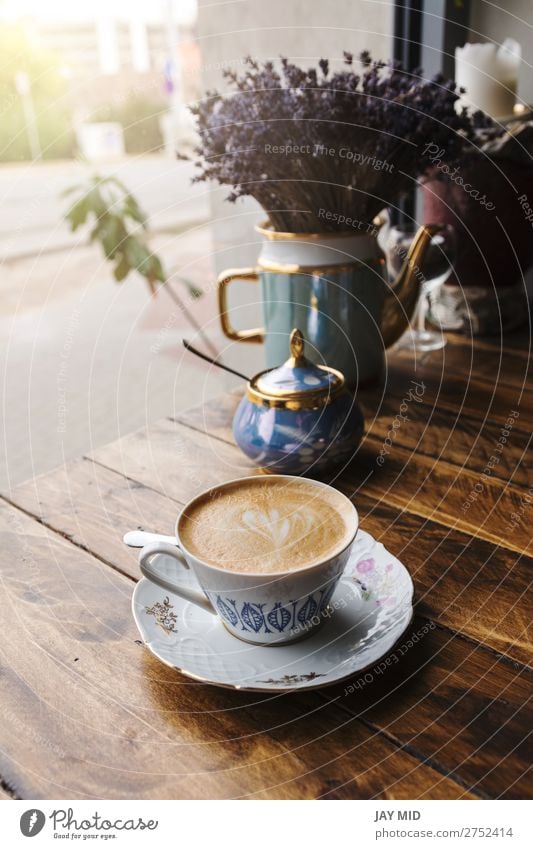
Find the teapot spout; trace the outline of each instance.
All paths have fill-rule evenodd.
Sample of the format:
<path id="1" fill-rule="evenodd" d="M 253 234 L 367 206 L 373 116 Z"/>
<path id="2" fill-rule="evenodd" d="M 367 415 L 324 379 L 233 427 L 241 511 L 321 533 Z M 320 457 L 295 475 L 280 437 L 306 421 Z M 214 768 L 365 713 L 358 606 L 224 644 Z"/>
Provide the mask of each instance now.
<path id="1" fill-rule="evenodd" d="M 429 245 L 433 237 L 442 229 L 442 225 L 427 224 L 419 228 L 409 248 L 402 266 L 395 281 L 386 288 L 385 301 L 383 307 L 381 323 L 381 332 L 384 344 L 387 348 L 398 340 L 407 327 L 412 316 L 419 297 L 423 278 L 422 265 Z"/>

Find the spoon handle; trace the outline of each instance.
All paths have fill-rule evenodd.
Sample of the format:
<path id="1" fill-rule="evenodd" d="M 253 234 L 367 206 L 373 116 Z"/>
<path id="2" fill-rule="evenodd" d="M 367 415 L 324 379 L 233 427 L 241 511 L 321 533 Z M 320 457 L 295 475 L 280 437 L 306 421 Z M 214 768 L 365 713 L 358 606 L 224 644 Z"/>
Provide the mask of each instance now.
<path id="1" fill-rule="evenodd" d="M 194 347 L 187 340 L 183 339 L 183 344 L 187 351 L 217 367 L 240 378 L 245 381 L 250 380 L 247 376 L 236 370 L 220 362 L 219 360 L 199 351 Z"/>
<path id="2" fill-rule="evenodd" d="M 146 545 L 153 542 L 167 542 L 177 547 L 178 543 L 176 537 L 136 530 L 127 532 L 123 538 L 123 542 L 130 547 L 138 548 L 142 548 Z"/>

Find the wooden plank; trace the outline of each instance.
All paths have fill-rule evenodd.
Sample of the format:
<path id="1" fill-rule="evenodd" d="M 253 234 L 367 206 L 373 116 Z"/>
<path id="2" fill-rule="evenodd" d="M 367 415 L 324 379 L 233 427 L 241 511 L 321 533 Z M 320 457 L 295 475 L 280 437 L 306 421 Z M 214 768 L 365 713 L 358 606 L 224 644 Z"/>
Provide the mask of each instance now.
<path id="1" fill-rule="evenodd" d="M 409 451 L 399 446 L 388 457 L 381 468 L 376 463 L 382 443 L 368 436 L 355 459 L 343 472 L 342 481 L 355 497 L 361 492 L 400 510 L 406 510 L 428 520 L 435 521 L 445 526 L 500 545 L 520 554 L 533 552 L 533 546 L 527 520 L 528 503 L 526 490 L 490 478 L 482 483 L 480 475 Z M 514 515 L 524 517 L 515 527 L 511 527 Z M 483 487 L 479 494 L 475 489 L 478 485 Z"/>
<path id="2" fill-rule="evenodd" d="M 180 504 L 136 481 L 130 480 L 87 459 L 80 459 L 72 462 L 48 473 L 17 486 L 9 496 L 15 504 L 80 547 L 93 553 L 104 562 L 111 564 L 124 574 L 136 579 L 140 577 L 136 552 L 123 544 L 122 539 L 125 532 L 138 529 L 172 534 Z"/>
<path id="3" fill-rule="evenodd" d="M 532 376 L 531 343 L 522 350 L 510 349 L 507 344 L 495 343 L 459 336 L 455 334 L 447 334 L 448 343 L 443 349 L 421 353 L 397 348 L 389 353 L 389 360 L 400 358 L 413 361 L 416 359 L 424 369 L 435 373 L 451 375 L 462 375 L 469 374 L 477 380 L 487 381 L 498 386 L 512 386 L 521 389 Z"/>
<path id="4" fill-rule="evenodd" d="M 234 414 L 244 391 L 239 387 L 232 392 L 222 394 L 213 401 L 199 407 L 191 408 L 177 415 L 173 421 L 183 424 L 229 444 L 235 445 L 232 433 L 232 422 Z"/>
<path id="5" fill-rule="evenodd" d="M 416 583 L 422 611 L 443 624 L 456 629 L 518 660 L 529 664 L 533 649 L 530 618 L 526 596 L 531 580 L 531 561 L 502 546 L 495 547 L 492 541 L 476 538 L 456 528 L 444 528 L 441 524 L 410 513 L 411 505 L 390 506 L 378 487 L 374 498 L 370 497 L 367 488 L 363 487 L 357 492 L 356 501 L 363 527 L 384 543 L 411 567 Z M 232 440 L 228 423 L 237 400 L 235 395 L 226 395 L 201 410 L 193 409 L 182 414 L 179 420 L 195 428 L 205 427 L 219 439 Z M 349 495 L 353 496 L 354 486 L 345 483 L 344 476 L 334 483 Z M 524 522 L 524 537 L 527 526 Z"/>
<path id="6" fill-rule="evenodd" d="M 313 798 L 328 795 L 334 798 L 465 798 L 469 795 L 462 787 L 332 705 L 325 704 L 312 694 L 270 698 L 212 688 L 186 679 L 156 661 L 140 644 L 130 611 L 131 581 L 9 505 L 0 506 L 0 522 L 5 554 L 2 594 L 1 688 L 3 721 L 0 727 L 0 776 L 23 798 Z"/>
<path id="7" fill-rule="evenodd" d="M 486 752 L 484 751 L 483 756 L 478 762 L 477 773 L 475 769 L 471 774 L 470 772 L 468 780 L 473 781 L 478 781 L 479 777 L 479 770 L 483 771 L 483 770 L 487 771 L 486 768 Z M 463 664 L 458 662 L 458 658 L 455 650 L 449 660 L 448 664 L 446 668 L 446 673 L 448 676 L 453 674 L 454 668 L 460 669 Z M 507 756 L 509 749 L 502 751 L 505 749 L 505 745 L 507 745 L 507 741 L 504 741 L 503 745 L 502 743 L 503 748 L 499 755 L 501 761 L 507 763 Z M 197 452 L 201 446 L 201 442 L 198 442 L 197 435 L 195 434 L 192 440 L 190 445 L 190 449 L 193 450 L 196 448 Z M 430 716 L 425 718 L 424 722 L 429 722 L 430 724 L 436 720 L 434 720 L 435 712 L 435 704 L 430 702 L 430 706 L 432 709 Z M 473 679 L 472 671 L 468 666 L 464 674 L 464 678 L 465 678 L 470 682 L 475 679 L 475 674 Z M 430 752 L 429 755 L 427 749 L 431 749 L 428 739 L 428 746 L 425 746 L 423 752 L 424 757 L 433 757 L 434 753 Z M 180 438 L 182 447 L 186 448 L 185 441 L 186 443 L 186 437 L 182 434 Z M 492 679 L 490 677 L 492 669 L 489 663 L 488 671 L 486 675 L 489 681 Z M 459 692 L 462 685 L 455 683 L 454 685 L 456 692 Z M 376 509 L 376 505 L 370 502 L 370 510 L 371 512 Z M 431 682 L 429 689 L 429 693 L 433 692 L 434 686 L 434 682 Z M 410 745 L 409 739 L 407 740 L 401 740 L 402 745 Z M 485 620 L 484 611 L 482 616 L 480 616 L 480 621 L 482 625 Z M 485 652 L 483 656 L 488 663 L 487 658 L 490 658 L 490 655 Z M 515 697 L 512 703 L 513 707 L 515 707 L 517 703 L 517 697 Z M 509 628 L 511 632 L 511 636 L 513 632 L 513 628 L 512 623 L 509 623 Z M 487 790 L 483 785 L 479 785 L 483 792 L 487 792 Z M 154 468 L 157 470 L 159 466 L 159 461 L 156 461 Z M 143 474 L 147 473 L 146 463 L 143 467 Z M 227 461 L 232 462 L 229 454 L 225 456 Z M 445 703 L 449 703 L 449 696 L 446 696 L 445 700 L 444 698 Z M 496 673 L 498 677 L 498 681 L 502 679 L 500 673 Z M 488 552 L 490 552 L 490 545 L 485 544 Z M 413 552 L 419 547 L 413 544 Z M 121 451 L 120 453 L 121 457 L 124 457 L 124 453 L 128 452 Z M 382 729 L 388 733 L 387 726 L 384 726 Z M 460 574 L 455 576 L 457 580 L 461 581 L 460 580 Z M 468 759 L 468 764 L 469 770 L 471 766 L 470 759 Z M 441 587 L 439 587 L 439 599 L 441 596 Z M 515 636 L 518 633 L 516 628 L 514 628 L 514 632 Z M 508 698 L 503 698 L 504 703 L 508 702 Z M 461 610 L 459 609 L 457 616 L 461 616 Z M 490 613 L 490 605 L 486 604 L 487 608 Z M 488 789 L 489 794 L 494 791 L 489 788 Z M 509 719 L 507 724 L 511 725 L 511 719 Z M 436 597 L 437 593 L 433 592 L 433 597 Z M 481 697 L 481 702 L 484 697 L 482 692 Z M 521 769 L 520 763 L 516 769 Z M 431 555 L 431 546 L 429 550 L 429 555 Z M 152 454 L 152 462 L 155 460 Z M 167 454 L 167 466 L 169 459 Z M 435 540 L 433 540 L 433 546 L 435 546 Z M 512 591 L 510 595 L 514 595 L 514 591 Z M 475 602 L 471 601 L 473 607 Z M 520 738 L 518 738 L 518 745 L 520 742 Z M 442 746 L 442 739 L 439 745 Z M 425 697 L 429 700 L 429 695 Z M 444 751 L 446 751 L 446 747 L 444 745 Z M 445 768 L 449 768 L 448 763 Z M 482 741 L 486 738 L 481 737 Z M 463 620 L 464 618 L 464 609 L 463 611 Z M 491 658 L 491 661 L 494 661 L 494 658 Z M 483 746 L 483 749 L 485 750 L 486 746 Z M 378 505 L 378 508 L 382 506 L 383 505 Z M 462 641 L 461 640 L 461 645 L 464 645 Z M 482 729 L 486 726 L 482 725 Z M 467 726 L 470 727 L 470 722 Z M 164 426 L 166 429 L 166 422 Z M 397 530 L 400 532 L 401 528 Z M 418 738 L 418 731 L 417 733 L 417 740 Z M 125 483 L 129 486 L 128 482 Z M 229 449 L 232 446 L 228 446 Z M 119 498 L 118 494 L 116 498 Z M 416 518 L 415 516 L 410 518 Z M 494 582 L 492 579 L 492 585 Z M 515 769 L 514 765 L 512 769 Z M 446 586 L 448 583 L 446 581 Z M 493 587 L 491 591 L 492 593 Z M 512 607 L 512 603 L 510 606 Z M 507 578 L 506 581 L 507 584 Z"/>
<path id="8" fill-rule="evenodd" d="M 356 500 L 363 528 L 371 533 L 407 564 L 415 580 L 420 612 L 448 627 L 455 629 L 519 661 L 529 663 L 533 650 L 527 595 L 531 579 L 531 561 L 505 549 L 442 526 L 373 500 L 360 493 Z M 138 528 L 172 534 L 176 515 L 184 502 L 172 499 L 87 459 L 75 462 L 17 487 L 10 496 L 14 503 L 69 539 L 131 577 L 139 578 L 137 553 L 123 546 L 122 537 L 127 530 Z"/>
<path id="9" fill-rule="evenodd" d="M 436 521 L 448 527 L 508 548 L 521 554 L 533 552 L 533 548 L 527 520 L 528 503 L 526 490 L 489 476 L 485 481 L 479 473 L 407 449 L 395 441 L 394 448 L 385 457 L 384 466 L 379 466 L 377 461 L 384 443 L 371 434 L 367 434 L 354 460 L 342 473 L 342 478 L 336 478 L 353 497 L 363 494 L 402 510 L 414 513 L 426 520 Z M 200 415 L 205 427 L 209 428 L 208 437 L 211 444 L 214 436 L 230 445 L 231 436 L 228 413 L 235 404 L 235 395 L 229 395 L 219 404 L 206 405 L 206 409 L 200 414 L 198 410 L 180 415 L 180 421 L 195 428 L 200 426 Z M 515 521 L 513 514 L 522 518 L 514 528 L 510 525 Z"/>
<path id="10" fill-rule="evenodd" d="M 401 512 L 383 503 L 377 503 L 364 496 L 358 496 L 356 503 L 361 516 L 361 526 L 382 542 L 409 567 L 415 583 L 419 612 L 449 628 L 456 630 L 522 663 L 529 664 L 533 655 L 533 639 L 528 593 L 531 586 L 532 560 L 490 543 L 428 521 L 422 521 L 416 516 L 406 511 Z"/>
<path id="11" fill-rule="evenodd" d="M 415 620 L 410 636 L 419 635 L 419 642 L 402 654 L 408 643 L 408 636 L 398 649 L 390 655 L 390 667 L 378 666 L 339 691 L 341 702 L 347 710 L 369 722 L 406 746 L 424 753 L 430 762 L 436 762 L 491 798 L 530 798 L 533 794 L 533 785 L 529 771 L 530 761 L 529 746 L 532 675 L 523 673 L 519 665 L 514 666 L 495 657 L 490 658 L 481 646 L 472 645 L 438 628 L 427 631 L 426 620 Z"/>
<path id="12" fill-rule="evenodd" d="M 150 428 L 150 434 L 136 434 L 95 453 L 112 469 L 114 463 L 119 466 L 118 473 L 83 461 L 19 486 L 11 496 L 18 505 L 131 576 L 138 576 L 136 556 L 121 544 L 123 533 L 136 525 L 163 533 L 172 533 L 178 508 L 200 490 L 220 478 L 201 450 L 202 433 L 165 421 Z M 355 497 L 363 527 L 387 544 L 412 569 L 423 611 L 438 621 L 517 659 L 529 662 L 532 638 L 527 631 L 529 620 L 525 593 L 529 585 L 529 563 L 504 546 L 500 547 L 415 515 L 406 508 L 392 506 L 380 497 L 373 499 L 364 487 Z M 184 451 L 203 466 L 203 476 L 192 481 L 171 465 L 168 452 L 178 431 Z M 222 443 L 216 451 L 223 451 L 229 478 L 237 475 L 236 447 Z M 227 419 L 209 406 L 209 426 L 219 419 L 218 435 L 222 435 Z M 353 495 L 354 485 L 341 480 L 335 483 L 349 495 Z M 162 482 L 162 470 L 168 473 L 164 493 L 153 492 Z"/>
<path id="13" fill-rule="evenodd" d="M 493 478 L 527 487 L 533 485 L 533 471 L 526 461 L 532 437 L 515 426 L 519 420 L 510 417 L 497 423 L 488 420 L 483 422 L 466 415 L 442 409 L 437 402 L 434 406 L 421 402 L 413 401 L 407 390 L 401 397 L 391 393 L 383 398 L 377 398 L 361 392 L 359 399 L 365 416 L 366 432 L 380 441 L 387 454 L 394 453 L 396 446 L 400 445 L 409 450 L 481 474 L 489 469 L 488 474 Z"/>
<path id="14" fill-rule="evenodd" d="M 486 671 L 496 661 L 485 653 L 482 659 L 485 664 L 477 667 L 471 667 L 465 657 L 472 650 L 468 644 L 461 641 L 459 645 L 459 654 L 456 650 L 449 655 L 445 664 L 440 663 L 438 666 L 442 673 L 442 678 L 447 681 L 451 678 L 453 682 L 456 669 L 464 669 L 464 675 L 468 677 L 470 688 L 471 686 L 474 694 L 476 696 L 477 678 L 481 676 L 480 669 Z M 418 705 L 418 713 L 422 724 L 421 729 L 426 724 L 431 725 L 431 717 L 433 712 L 439 707 L 440 703 L 434 699 L 432 693 L 437 689 L 437 679 L 433 675 L 424 684 L 425 689 L 423 698 L 421 698 L 419 690 L 415 691 L 416 698 L 415 705 Z M 514 677 L 515 671 L 509 667 L 498 674 L 498 681 L 502 682 L 502 689 L 505 685 L 506 693 L 505 704 L 509 706 L 509 710 L 515 709 L 516 703 L 519 696 L 515 694 L 512 700 L 507 692 L 509 688 L 509 669 Z M 435 669 L 435 659 L 442 650 L 442 644 L 448 640 L 448 635 L 440 633 L 438 641 L 432 633 L 431 636 L 432 644 L 430 647 L 431 667 Z M 420 741 L 417 741 L 417 745 L 412 748 L 422 751 L 425 757 L 438 763 L 438 759 L 435 757 L 434 748 L 421 747 Z M 316 737 L 311 737 L 310 742 L 306 742 L 305 738 L 300 735 L 298 738 L 298 747 L 302 746 L 304 748 L 309 747 L 310 752 L 314 750 L 313 743 Z M 403 735 L 403 739 L 398 741 L 403 745 L 412 745 L 410 741 L 410 736 Z M 397 710 L 406 710 L 404 703 L 401 699 L 396 701 Z M 400 668 L 401 680 L 405 681 L 407 676 L 405 666 Z M 427 663 L 427 653 L 419 664 L 423 668 Z M 479 777 L 475 771 L 471 775 L 470 780 L 477 781 Z M 457 687 L 462 685 L 462 678 L 459 683 L 449 684 L 449 688 Z M 471 722 L 469 720 L 470 734 L 475 741 L 476 739 L 474 732 L 470 726 Z M 322 793 L 328 794 L 334 791 L 328 786 Z M 504 735 L 502 746 L 507 744 L 509 737 Z M 320 730 L 320 734 L 326 734 L 324 724 L 322 724 Z M 500 761 L 502 757 L 502 751 L 498 749 L 497 757 Z M 458 722 L 462 716 L 454 713 L 453 715 Z M 517 743 L 513 737 L 510 744 L 511 748 Z M 460 772 L 458 774 L 464 782 L 465 778 Z M 447 772 L 451 769 L 450 765 L 446 764 Z M 481 723 L 480 730 L 482 732 L 485 726 Z M 482 792 L 486 793 L 486 788 L 481 787 Z M 394 682 L 392 682 L 391 690 L 394 691 Z M 87 609 L 86 601 L 84 599 L 84 608 Z M 521 760 L 516 767 L 516 769 L 520 768 Z M 280 719 L 282 726 L 286 720 Z M 411 692 L 410 688 L 404 693 Z M 104 611 L 100 610 L 100 616 Z M 76 595 L 80 596 L 78 590 Z M 419 706 L 423 704 L 423 709 Z M 344 735 L 342 739 L 347 739 Z M 137 695 L 135 699 L 137 704 Z M 510 725 L 509 728 L 515 727 Z M 518 689 L 518 693 L 522 692 Z M 388 730 L 385 726 L 384 730 Z M 394 792 L 390 788 L 390 792 Z M 336 721 L 338 724 L 338 717 Z M 294 743 L 294 737 L 292 739 Z"/>
<path id="15" fill-rule="evenodd" d="M 489 652 L 439 629 L 429 631 L 424 640 L 425 648 L 415 672 L 421 674 L 422 690 L 415 688 L 416 700 L 410 703 L 411 684 L 405 691 L 405 700 L 395 701 L 393 707 L 402 713 L 404 709 L 417 716 L 416 743 L 412 741 L 413 732 L 395 731 L 399 745 L 412 747 L 440 768 L 453 772 L 453 761 L 440 762 L 440 746 L 445 752 L 452 718 L 458 723 L 453 736 L 459 739 L 468 771 L 456 773 L 464 783 L 481 781 L 479 790 L 488 795 L 495 795 L 496 782 L 506 775 L 509 785 L 517 779 L 523 761 L 515 768 L 512 758 L 503 772 L 490 773 L 489 784 L 484 783 L 482 774 L 489 758 L 493 766 L 505 762 L 510 750 L 521 744 L 524 726 L 511 718 L 521 708 L 530 691 L 519 666 L 500 660 Z M 508 567 L 509 552 L 493 552 L 489 543 L 478 543 L 470 538 L 439 535 L 440 526 L 431 526 L 418 536 L 406 522 L 417 519 L 407 514 L 398 518 L 390 508 L 366 500 L 362 510 L 363 526 L 385 541 L 413 570 L 418 596 L 423 599 L 418 609 L 516 657 L 530 658 L 531 645 L 525 636 L 517 643 L 527 617 L 525 602 L 513 603 L 520 595 L 519 584 L 528 582 L 528 572 Z M 120 503 L 119 475 L 106 469 L 92 470 L 87 462 L 73 465 L 68 488 L 64 478 L 47 489 L 41 499 L 48 503 L 69 488 L 74 492 L 90 490 L 85 481 L 100 474 L 101 492 L 112 492 Z M 501 689 L 489 684 L 504 727 L 508 729 L 494 753 L 485 736 L 487 725 L 482 711 L 478 721 L 469 708 L 478 708 L 485 698 L 488 684 L 494 677 Z M 470 698 L 441 723 L 436 720 L 442 713 L 442 703 L 452 704 L 451 695 L 463 692 L 465 678 L 470 689 Z M 103 513 L 99 522 L 97 512 L 104 502 L 95 486 L 96 504 L 89 509 L 86 522 L 83 514 L 77 516 L 78 524 L 96 527 L 110 521 Z M 391 719 L 378 712 L 365 717 L 378 730 L 388 733 Z M 69 512 L 68 503 L 60 501 L 46 516 L 56 521 Z M 479 582 L 480 565 L 475 558 L 467 559 L 470 544 L 488 561 L 482 567 L 483 580 Z M 111 551 L 104 536 L 90 536 L 106 551 Z M 433 728 L 435 722 L 440 730 L 436 738 L 424 734 L 424 727 Z M 399 664 L 399 682 L 407 681 L 406 666 Z M 129 497 L 131 483 L 123 478 L 125 500 Z M 27 487 L 18 490 L 14 495 L 20 497 L 28 492 Z M 393 692 L 396 686 L 388 673 L 388 685 Z M 464 742 L 461 731 L 462 727 L 469 729 Z M 108 534 L 119 532 L 115 524 Z M 476 749 L 483 749 L 483 757 L 478 757 Z M 27 509 L 33 506 L 26 501 L 23 506 Z M 440 689 L 448 695 L 441 697 Z M 171 502 L 172 514 L 176 506 Z"/>
<path id="16" fill-rule="evenodd" d="M 377 461 L 384 446 L 383 441 L 371 434 L 367 434 L 354 460 L 342 473 L 342 483 L 354 497 L 363 494 L 402 510 L 406 510 L 427 519 L 521 553 L 532 553 L 533 549 L 527 518 L 528 504 L 526 490 L 508 483 L 504 485 L 495 477 L 482 478 L 482 474 L 405 448 L 398 441 L 384 458 L 383 466 L 379 466 Z M 235 404 L 235 394 L 223 396 L 220 402 L 207 405 L 203 411 L 194 410 L 180 415 L 180 421 L 196 428 L 202 426 L 208 428 L 210 443 L 213 436 L 228 443 L 232 440 L 230 428 L 231 410 Z M 515 527 L 511 527 L 517 515 L 520 519 Z"/>
<path id="17" fill-rule="evenodd" d="M 385 396 L 374 391 L 362 391 L 358 395 L 365 417 L 365 427 L 368 434 L 382 441 L 387 452 L 394 453 L 397 445 L 483 474 L 492 455 L 498 458 L 489 471 L 492 477 L 519 485 L 529 486 L 533 484 L 533 467 L 525 462 L 531 442 L 531 435 L 513 427 L 508 438 L 501 433 L 507 419 L 500 423 L 486 422 L 482 424 L 468 416 L 452 414 L 437 404 L 433 406 L 409 398 L 409 389 L 414 390 L 408 384 L 400 394 L 391 393 Z M 233 444 L 231 422 L 242 393 L 236 392 L 221 396 L 216 401 L 180 414 L 175 419 Z M 407 397 L 407 411 L 401 406 Z M 500 437 L 507 441 L 499 444 Z"/>
<path id="18" fill-rule="evenodd" d="M 505 348 L 511 348 L 527 357 L 532 347 L 532 335 L 531 322 L 527 322 L 520 328 L 506 332 L 503 336 L 499 335 L 493 336 L 479 336 L 474 338 L 475 344 L 488 347 L 501 347 L 503 343 Z M 456 339 L 461 340 L 469 338 L 454 332 L 445 334 L 450 337 L 452 342 Z"/>
<path id="19" fill-rule="evenodd" d="M 1 787 L 0 788 L 0 801 L 14 801 L 15 797 L 11 795 L 5 790 Z"/>
<path id="20" fill-rule="evenodd" d="M 385 385 L 383 389 L 384 394 L 392 393 L 397 394 L 406 392 L 411 380 L 424 381 L 424 402 L 431 406 L 436 405 L 457 415 L 459 411 L 470 416 L 476 421 L 483 422 L 487 419 L 501 426 L 513 410 L 520 414 L 514 429 L 520 429 L 529 435 L 533 427 L 533 393 L 527 391 L 527 387 L 518 387 L 499 382 L 494 379 L 483 381 L 468 369 L 462 372 L 450 372 L 426 366 L 424 360 L 415 360 L 409 357 L 394 356 L 390 355 L 387 361 L 388 368 Z"/>
<path id="21" fill-rule="evenodd" d="M 146 428 L 100 448 L 90 453 L 89 457 L 106 467 L 158 491 L 170 498 L 185 503 L 205 488 L 236 478 L 260 473 L 234 444 L 227 443 L 167 419 L 162 419 Z"/>

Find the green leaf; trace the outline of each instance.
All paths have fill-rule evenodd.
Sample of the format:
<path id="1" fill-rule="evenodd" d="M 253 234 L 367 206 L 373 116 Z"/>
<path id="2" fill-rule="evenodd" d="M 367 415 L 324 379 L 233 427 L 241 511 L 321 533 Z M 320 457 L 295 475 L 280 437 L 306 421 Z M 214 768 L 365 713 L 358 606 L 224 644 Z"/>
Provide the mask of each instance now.
<path id="1" fill-rule="evenodd" d="M 150 256 L 148 249 L 145 246 L 136 236 L 130 235 L 126 240 L 122 248 L 131 266 L 144 274 L 142 267 L 144 263 L 146 263 Z"/>
<path id="2" fill-rule="evenodd" d="M 105 214 L 109 208 L 109 204 L 106 203 L 99 187 L 96 187 L 89 191 L 87 196 L 91 212 L 98 218 Z"/>
<path id="3" fill-rule="evenodd" d="M 165 282 L 166 276 L 160 259 L 150 251 L 144 241 L 143 234 L 137 224 L 146 229 L 146 217 L 135 198 L 117 178 L 113 176 L 103 178 L 94 174 L 87 182 L 87 190 L 70 208 L 65 216 L 73 231 L 86 222 L 90 214 L 96 219 L 90 233 L 91 242 L 99 242 L 107 259 L 116 261 L 113 271 L 115 279 L 120 282 L 133 270 L 136 270 L 152 284 L 156 281 Z M 191 295 L 198 297 L 199 291 L 191 288 Z M 74 186 L 66 192 L 74 191 Z"/>
<path id="4" fill-rule="evenodd" d="M 118 252 L 124 253 L 124 245 L 127 241 L 128 237 L 127 231 L 119 217 L 111 214 L 107 214 L 102 221 L 98 223 L 91 233 L 91 240 L 98 240 L 101 244 L 106 257 L 112 260 Z"/>
<path id="5" fill-rule="evenodd" d="M 203 290 L 198 287 L 191 281 L 186 278 L 179 276 L 175 276 L 171 279 L 174 279 L 186 287 L 191 297 L 195 299 L 198 299 L 204 295 Z"/>
<path id="6" fill-rule="evenodd" d="M 125 197 L 123 205 L 124 213 L 134 220 L 139 223 L 144 227 L 146 226 L 146 216 L 139 206 L 134 197 L 130 193 Z"/>
<path id="7" fill-rule="evenodd" d="M 66 197 L 72 194 L 77 191 L 81 190 L 84 187 L 80 184 L 75 184 L 61 191 L 59 197 Z"/>
<path id="8" fill-rule="evenodd" d="M 141 271 L 145 276 L 157 280 L 162 283 L 166 283 L 166 276 L 161 262 L 158 256 L 152 253 L 149 258 L 149 262 L 145 270 Z"/>
<path id="9" fill-rule="evenodd" d="M 191 284 L 187 284 L 187 287 L 190 294 L 193 299 L 198 299 L 202 297 L 204 293 L 203 294 L 203 290 Z"/>
<path id="10" fill-rule="evenodd" d="M 66 213 L 65 217 L 70 223 L 72 232 L 74 231 L 80 226 L 85 223 L 88 215 L 91 210 L 91 205 L 89 196 L 85 194 L 81 199 L 74 203 Z"/>
<path id="11" fill-rule="evenodd" d="M 111 175 L 100 181 L 109 185 L 113 185 L 117 187 L 124 195 L 128 194 L 128 190 L 124 183 L 120 179 L 113 175 Z"/>
<path id="12" fill-rule="evenodd" d="M 126 256 L 123 253 L 113 271 L 114 276 L 117 282 L 121 282 L 128 275 L 131 270 L 131 267 Z"/>
<path id="13" fill-rule="evenodd" d="M 100 239 L 101 245 L 104 253 L 107 259 L 114 259 L 116 255 L 120 250 L 121 244 L 121 239 L 117 239 L 113 235 L 103 234 Z"/>
<path id="14" fill-rule="evenodd" d="M 142 276 L 154 280 L 165 282 L 166 278 L 160 259 L 155 254 L 151 253 L 145 244 L 140 241 L 137 237 L 130 235 L 127 239 L 124 246 L 124 252 L 127 257 L 131 267 L 135 268 Z"/>

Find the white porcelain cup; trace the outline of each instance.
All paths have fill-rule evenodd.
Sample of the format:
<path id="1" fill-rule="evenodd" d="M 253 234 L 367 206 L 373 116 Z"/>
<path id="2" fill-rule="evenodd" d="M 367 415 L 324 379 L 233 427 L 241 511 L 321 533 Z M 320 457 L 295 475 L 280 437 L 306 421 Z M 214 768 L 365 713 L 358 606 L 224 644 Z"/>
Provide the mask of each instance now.
<path id="1" fill-rule="evenodd" d="M 139 558 L 141 571 L 144 576 L 162 588 L 178 595 L 218 616 L 229 631 L 238 638 L 247 642 L 263 645 L 284 644 L 310 635 L 322 622 L 332 595 L 346 565 L 358 528 L 358 514 L 351 501 L 334 489 L 335 497 L 345 499 L 348 513 L 352 518 L 352 532 L 350 542 L 323 561 L 291 571 L 268 573 L 239 572 L 237 562 L 234 569 L 221 568 L 205 562 L 185 548 L 180 538 L 180 519 L 197 500 L 237 482 L 229 481 L 202 493 L 185 506 L 176 523 L 177 547 L 165 542 L 154 542 L 144 547 Z M 198 589 L 180 579 L 180 569 L 193 571 L 199 585 Z M 306 480 L 306 484 L 317 489 L 318 499 L 322 491 L 333 490 L 328 485 L 318 481 Z M 169 571 L 160 555 L 173 557 L 177 566 L 175 577 Z M 294 477 L 282 475 L 270 475 L 268 481 L 279 480 L 281 486 L 288 481 L 294 481 Z"/>

